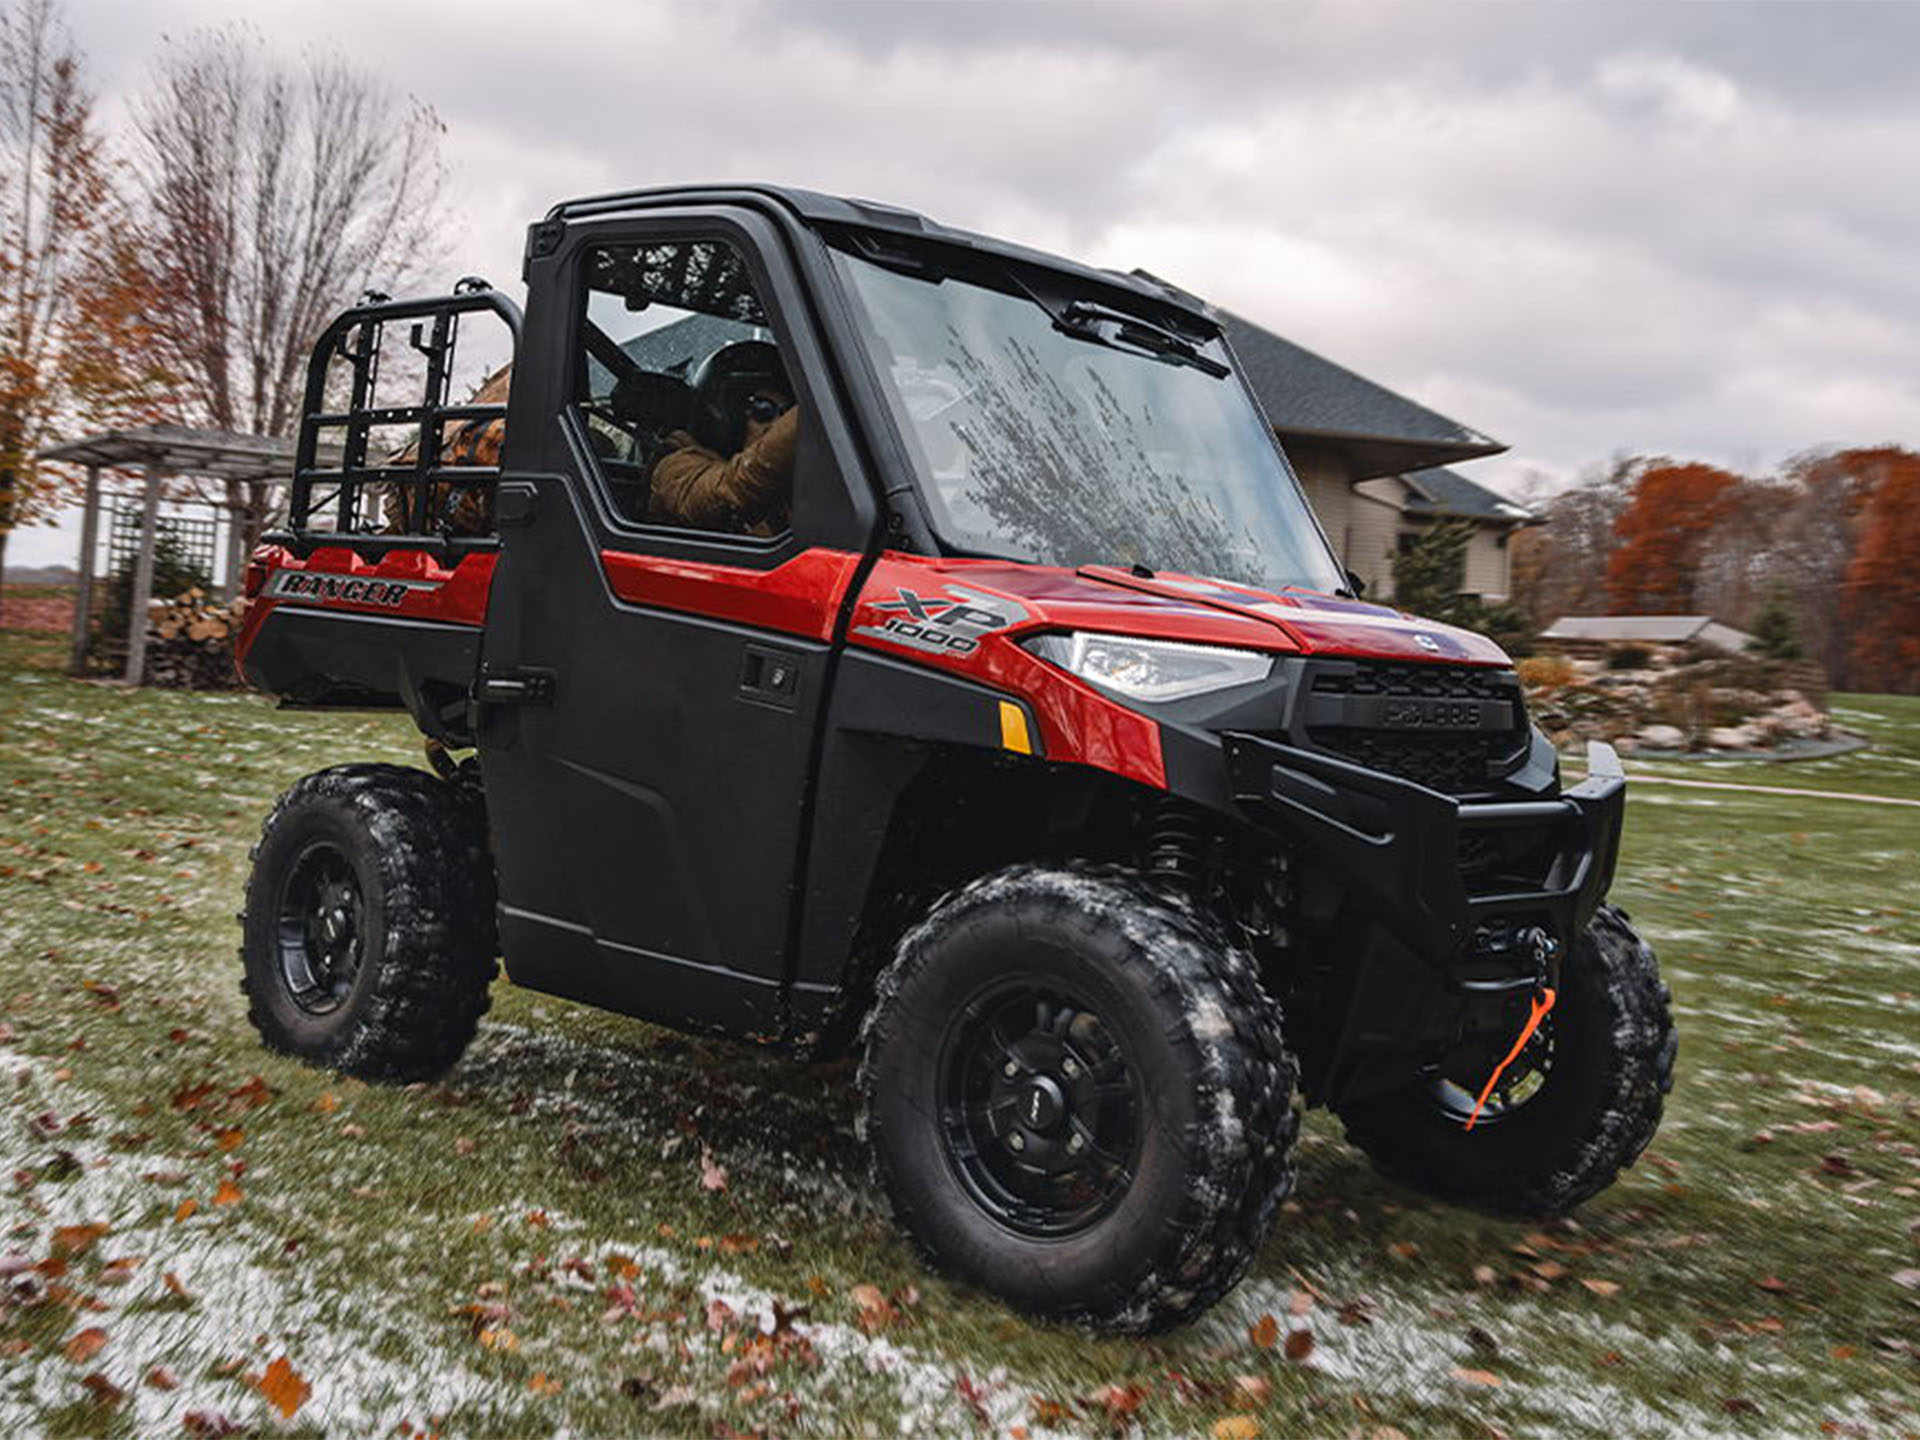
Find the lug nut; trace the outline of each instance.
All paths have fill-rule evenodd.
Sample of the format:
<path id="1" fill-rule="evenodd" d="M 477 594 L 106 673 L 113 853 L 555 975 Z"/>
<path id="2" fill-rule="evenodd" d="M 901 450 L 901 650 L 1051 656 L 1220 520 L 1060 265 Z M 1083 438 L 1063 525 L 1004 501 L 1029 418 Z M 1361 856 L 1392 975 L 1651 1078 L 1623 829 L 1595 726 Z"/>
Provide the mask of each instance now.
<path id="1" fill-rule="evenodd" d="M 1068 1148 L 1070 1152 L 1078 1153 L 1083 1147 L 1084 1141 L 1082 1136 L 1077 1133 L 1070 1136 L 1068 1143 Z"/>
<path id="2" fill-rule="evenodd" d="M 1008 1060 L 1003 1067 L 1003 1075 L 1009 1078 L 1015 1077 L 1018 1073 L 1018 1067 L 1015 1061 Z"/>
<path id="3" fill-rule="evenodd" d="M 1024 1136 L 1020 1132 L 1015 1132 L 1009 1136 L 1008 1143 L 1011 1149 L 1018 1151 L 1024 1150 L 1025 1144 Z"/>
<path id="4" fill-rule="evenodd" d="M 1064 1074 L 1069 1077 L 1077 1076 L 1079 1069 L 1076 1063 L 1070 1056 L 1063 1059 L 1061 1068 Z"/>

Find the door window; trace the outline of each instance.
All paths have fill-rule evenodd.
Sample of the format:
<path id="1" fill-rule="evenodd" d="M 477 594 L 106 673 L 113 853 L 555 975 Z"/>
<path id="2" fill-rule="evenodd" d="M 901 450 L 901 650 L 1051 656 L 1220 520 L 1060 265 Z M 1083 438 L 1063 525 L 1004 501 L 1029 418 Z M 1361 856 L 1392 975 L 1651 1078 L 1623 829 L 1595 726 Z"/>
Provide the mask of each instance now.
<path id="1" fill-rule="evenodd" d="M 786 533 L 791 523 L 792 479 L 801 417 L 786 360 L 739 250 L 721 239 L 600 244 L 585 252 L 581 336 L 574 404 L 593 450 L 598 477 L 615 512 L 630 522 L 727 535 L 770 537 Z"/>

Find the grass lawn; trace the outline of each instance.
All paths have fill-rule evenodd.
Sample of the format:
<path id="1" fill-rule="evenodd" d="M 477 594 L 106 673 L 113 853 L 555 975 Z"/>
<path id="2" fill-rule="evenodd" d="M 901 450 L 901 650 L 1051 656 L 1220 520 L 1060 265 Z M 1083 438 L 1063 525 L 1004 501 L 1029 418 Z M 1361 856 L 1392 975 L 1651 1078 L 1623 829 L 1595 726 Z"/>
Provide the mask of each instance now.
<path id="1" fill-rule="evenodd" d="M 262 1052 L 244 1018 L 233 949 L 248 845 L 273 795 L 304 772 L 351 759 L 416 757 L 411 729 L 387 718 L 280 715 L 254 697 L 127 692 L 59 677 L 58 646 L 4 634 L 0 660 L 0 1432 L 11 1434 L 668 1435 L 1331 1435 L 1884 1435 L 1920 1430 L 1920 811 L 1852 802 L 1640 786 L 1616 895 L 1651 935 L 1671 980 L 1683 1035 L 1665 1129 L 1636 1170 L 1570 1221 L 1537 1228 L 1448 1209 L 1380 1180 L 1323 1114 L 1308 1117 L 1299 1188 L 1252 1278 L 1195 1327 L 1149 1341 L 1104 1339 L 1015 1317 L 992 1299 L 924 1271 L 884 1214 L 852 1130 L 851 1074 L 657 1030 L 500 985 L 476 1046 L 442 1084 L 387 1091 L 308 1070 Z M 1711 778 L 1920 795 L 1920 701 L 1848 696 L 1845 719 L 1889 748 L 1817 765 L 1717 769 Z"/>

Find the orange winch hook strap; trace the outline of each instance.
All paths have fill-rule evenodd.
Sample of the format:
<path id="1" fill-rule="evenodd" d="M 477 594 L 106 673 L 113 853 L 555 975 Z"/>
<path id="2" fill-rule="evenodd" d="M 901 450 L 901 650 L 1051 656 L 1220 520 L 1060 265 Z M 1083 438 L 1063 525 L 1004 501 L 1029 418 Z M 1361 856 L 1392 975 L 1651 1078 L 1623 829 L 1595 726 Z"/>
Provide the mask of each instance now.
<path id="1" fill-rule="evenodd" d="M 1553 1008 L 1556 1000 L 1556 990 L 1550 987 L 1542 987 L 1541 991 L 1533 998 L 1530 1015 L 1512 1048 L 1504 1059 L 1495 1068 L 1477 1099 L 1471 1115 L 1464 1128 L 1469 1131 L 1474 1127 L 1487 1100 L 1504 1072 L 1517 1059 L 1534 1035 L 1539 1026 Z"/>

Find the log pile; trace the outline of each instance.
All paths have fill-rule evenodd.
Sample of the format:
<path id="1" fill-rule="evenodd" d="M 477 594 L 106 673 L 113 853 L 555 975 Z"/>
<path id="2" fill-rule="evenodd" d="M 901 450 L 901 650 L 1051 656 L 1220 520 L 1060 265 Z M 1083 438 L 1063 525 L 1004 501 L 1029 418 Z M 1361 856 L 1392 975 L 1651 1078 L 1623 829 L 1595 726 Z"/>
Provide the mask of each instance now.
<path id="1" fill-rule="evenodd" d="M 232 644 L 239 632 L 246 602 L 242 599 L 226 604 L 197 587 L 170 599 L 154 599 L 149 603 L 148 634 L 143 681 L 152 687 L 186 689 L 228 689 L 237 686 Z"/>

